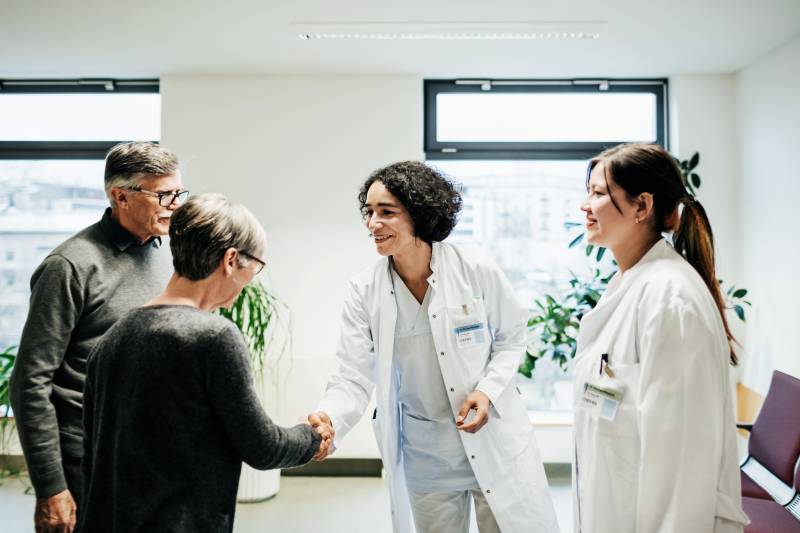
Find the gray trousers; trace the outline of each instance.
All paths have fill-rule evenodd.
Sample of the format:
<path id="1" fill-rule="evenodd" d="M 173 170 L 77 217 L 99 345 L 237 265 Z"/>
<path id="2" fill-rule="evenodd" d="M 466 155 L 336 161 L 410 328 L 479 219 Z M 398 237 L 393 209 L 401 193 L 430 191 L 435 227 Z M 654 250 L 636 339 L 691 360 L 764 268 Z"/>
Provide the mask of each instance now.
<path id="1" fill-rule="evenodd" d="M 409 495 L 416 533 L 468 533 L 471 504 L 474 499 L 476 517 L 479 533 L 501 533 L 493 514 L 484 496 L 480 490 L 448 492 L 421 493 L 409 490 Z"/>

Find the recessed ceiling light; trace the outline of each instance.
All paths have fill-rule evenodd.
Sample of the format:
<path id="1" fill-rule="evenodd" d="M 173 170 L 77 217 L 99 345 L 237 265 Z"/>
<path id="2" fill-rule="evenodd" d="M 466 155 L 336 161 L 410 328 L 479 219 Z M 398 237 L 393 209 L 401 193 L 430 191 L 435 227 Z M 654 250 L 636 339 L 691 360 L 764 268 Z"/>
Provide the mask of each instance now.
<path id="1" fill-rule="evenodd" d="M 422 23 L 400 22 L 393 23 L 381 22 L 330 23 L 314 22 L 295 22 L 290 25 L 300 30 L 299 38 L 305 40 L 595 40 L 600 38 L 600 28 L 605 25 L 605 21 L 540 21 L 536 22 L 426 22 Z"/>
<path id="2" fill-rule="evenodd" d="M 540 32 L 536 33 L 506 32 L 477 33 L 469 32 L 447 33 L 387 33 L 370 32 L 366 33 L 310 33 L 300 34 L 299 38 L 303 40 L 592 40 L 600 38 L 600 33 L 572 32 Z"/>

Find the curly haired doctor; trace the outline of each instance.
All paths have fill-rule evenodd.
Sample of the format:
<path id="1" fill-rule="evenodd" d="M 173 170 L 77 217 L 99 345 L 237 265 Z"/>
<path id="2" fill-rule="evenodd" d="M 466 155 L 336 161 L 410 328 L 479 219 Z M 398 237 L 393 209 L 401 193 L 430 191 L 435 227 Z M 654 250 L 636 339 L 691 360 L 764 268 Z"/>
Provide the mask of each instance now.
<path id="1" fill-rule="evenodd" d="M 473 500 L 480 533 L 555 532 L 558 527 L 543 468 L 526 409 L 512 380 L 525 348 L 527 309 L 519 304 L 507 279 L 492 260 L 443 241 L 453 228 L 462 205 L 459 193 L 441 173 L 419 162 L 399 162 L 376 171 L 363 184 L 359 196 L 363 216 L 381 260 L 351 280 L 343 314 L 341 338 L 337 354 L 340 363 L 316 412 L 309 416 L 310 424 L 332 424 L 336 443 L 360 420 L 375 389 L 377 406 L 372 421 L 390 486 L 393 528 L 398 533 L 466 533 Z"/>

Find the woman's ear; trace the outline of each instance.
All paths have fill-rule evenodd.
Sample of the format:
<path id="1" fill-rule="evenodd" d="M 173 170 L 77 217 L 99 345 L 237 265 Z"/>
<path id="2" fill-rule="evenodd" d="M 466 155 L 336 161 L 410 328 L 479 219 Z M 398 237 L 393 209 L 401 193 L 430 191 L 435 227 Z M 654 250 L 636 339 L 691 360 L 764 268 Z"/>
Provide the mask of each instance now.
<path id="1" fill-rule="evenodd" d="M 222 260 L 223 271 L 226 276 L 230 276 L 234 272 L 236 264 L 238 260 L 238 251 L 234 248 L 230 247 L 224 253 L 221 262 Z"/>
<path id="2" fill-rule="evenodd" d="M 636 209 L 635 218 L 638 224 L 639 223 L 643 222 L 654 215 L 654 199 L 652 194 L 648 192 L 644 192 L 639 194 L 635 201 Z"/>

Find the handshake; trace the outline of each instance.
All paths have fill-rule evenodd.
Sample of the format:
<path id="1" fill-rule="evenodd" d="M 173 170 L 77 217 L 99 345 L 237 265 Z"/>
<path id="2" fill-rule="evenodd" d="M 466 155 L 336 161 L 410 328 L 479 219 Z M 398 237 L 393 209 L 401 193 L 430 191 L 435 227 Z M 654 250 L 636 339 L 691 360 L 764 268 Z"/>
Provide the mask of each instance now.
<path id="1" fill-rule="evenodd" d="M 307 423 L 313 427 L 322 438 L 319 449 L 312 459 L 316 461 L 322 461 L 332 452 L 333 440 L 335 436 L 335 431 L 329 416 L 325 412 L 320 411 L 309 414 L 307 418 Z"/>

